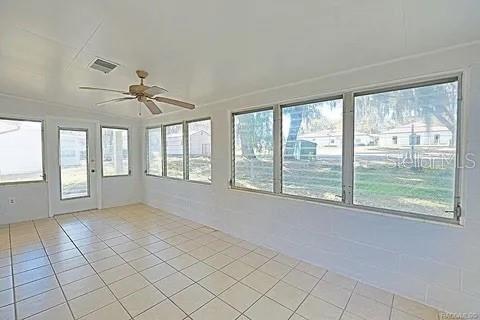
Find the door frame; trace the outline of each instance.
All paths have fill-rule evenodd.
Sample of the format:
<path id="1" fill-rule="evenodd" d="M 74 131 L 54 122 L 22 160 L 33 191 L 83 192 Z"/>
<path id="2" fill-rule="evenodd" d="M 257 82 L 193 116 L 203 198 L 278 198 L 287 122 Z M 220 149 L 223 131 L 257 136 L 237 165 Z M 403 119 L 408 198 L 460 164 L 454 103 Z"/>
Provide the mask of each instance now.
<path id="1" fill-rule="evenodd" d="M 93 132 L 87 132 L 88 150 L 88 156 L 89 184 L 90 188 L 89 197 L 95 196 L 95 205 L 92 209 L 102 209 L 102 178 L 100 173 L 101 157 L 100 132 L 100 121 L 94 120 L 80 119 L 64 117 L 46 116 L 45 129 L 46 139 L 49 143 L 46 144 L 46 169 L 48 190 L 49 208 L 49 217 L 53 217 L 60 214 L 67 213 L 60 210 L 58 204 L 65 201 L 73 203 L 77 200 L 87 199 L 86 197 L 67 199 L 61 200 L 61 184 L 60 180 L 61 178 L 59 164 L 59 129 L 73 130 L 77 129 L 93 129 Z M 91 163 L 92 158 L 95 161 L 93 166 Z M 79 211 L 72 208 L 72 212 Z M 96 171 L 92 174 L 92 169 Z"/>

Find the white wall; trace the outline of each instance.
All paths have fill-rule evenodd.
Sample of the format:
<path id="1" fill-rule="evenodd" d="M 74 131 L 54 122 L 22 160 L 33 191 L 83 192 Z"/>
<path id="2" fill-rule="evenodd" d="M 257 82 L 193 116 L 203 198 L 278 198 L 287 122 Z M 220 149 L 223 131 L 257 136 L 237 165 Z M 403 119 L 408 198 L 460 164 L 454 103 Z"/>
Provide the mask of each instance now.
<path id="1" fill-rule="evenodd" d="M 467 115 L 463 128 L 465 139 L 465 151 L 480 155 L 480 136 L 477 131 L 480 114 L 480 44 L 474 44 L 363 68 L 274 89 L 261 91 L 198 109 L 192 112 L 178 112 L 147 121 L 145 125 L 149 125 L 212 116 L 212 185 L 204 185 L 155 177 L 144 177 L 145 203 L 162 209 L 215 227 L 224 231 L 372 284 L 448 311 L 480 311 L 480 203 L 477 198 L 480 187 L 480 167 L 468 170 L 464 175 L 463 189 L 464 226 L 455 226 L 398 217 L 267 195 L 228 189 L 230 174 L 230 111 L 244 108 L 342 92 L 347 90 L 449 72 L 464 71 L 465 99 L 464 108 Z"/>
<path id="2" fill-rule="evenodd" d="M 45 127 L 53 126 L 57 118 L 64 118 L 73 123 L 77 121 L 84 121 L 95 122 L 97 126 L 106 125 L 126 126 L 130 128 L 131 147 L 130 156 L 132 175 L 127 177 L 117 177 L 103 178 L 99 183 L 101 191 L 100 207 L 110 207 L 139 202 L 142 197 L 142 188 L 141 177 L 142 173 L 141 162 L 141 136 L 143 130 L 139 119 L 119 118 L 97 113 L 36 101 L 4 95 L 0 95 L 0 117 L 8 117 L 41 120 L 45 121 Z M 49 171 L 55 168 L 52 161 L 55 155 L 47 152 L 45 168 L 48 182 L 7 185 L 0 185 L 0 224 L 12 223 L 21 221 L 48 217 L 50 212 L 49 197 L 49 184 L 53 183 L 58 184 L 59 182 L 47 177 L 51 176 Z M 53 141 L 46 139 L 46 150 L 55 150 Z M 16 203 L 12 205 L 7 202 L 10 197 L 16 198 Z M 96 157 L 98 164 L 101 157 L 98 153 Z M 96 152 L 99 153 L 99 147 Z"/>

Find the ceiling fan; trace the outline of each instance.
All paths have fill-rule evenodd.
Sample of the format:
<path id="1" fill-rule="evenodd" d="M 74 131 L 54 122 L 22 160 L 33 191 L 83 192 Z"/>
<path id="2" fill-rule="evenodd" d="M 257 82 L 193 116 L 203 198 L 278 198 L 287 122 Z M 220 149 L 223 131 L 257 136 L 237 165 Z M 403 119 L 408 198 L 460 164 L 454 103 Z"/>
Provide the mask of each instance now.
<path id="1" fill-rule="evenodd" d="M 140 80 L 140 84 L 136 84 L 130 85 L 128 91 L 101 88 L 84 86 L 79 87 L 78 89 L 89 90 L 105 91 L 119 93 L 130 97 L 125 97 L 113 99 L 97 103 L 97 106 L 131 100 L 135 99 L 144 104 L 149 110 L 154 115 L 163 113 L 154 101 L 173 105 L 192 110 L 196 108 L 194 104 L 160 96 L 168 91 L 166 89 L 156 86 L 148 86 L 144 85 L 144 79 L 148 76 L 148 72 L 141 70 L 137 70 L 136 73 Z"/>

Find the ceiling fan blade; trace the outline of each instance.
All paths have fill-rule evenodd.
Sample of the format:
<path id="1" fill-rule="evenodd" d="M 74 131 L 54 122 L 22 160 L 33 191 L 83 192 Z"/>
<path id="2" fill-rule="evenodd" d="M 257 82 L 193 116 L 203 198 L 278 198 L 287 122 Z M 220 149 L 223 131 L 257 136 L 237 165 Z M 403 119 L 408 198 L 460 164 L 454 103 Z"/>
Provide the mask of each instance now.
<path id="1" fill-rule="evenodd" d="M 129 95 L 131 93 L 123 91 L 119 90 L 110 89 L 102 88 L 92 87 L 82 86 L 78 88 L 84 90 L 89 90 L 104 91 L 120 93 Z"/>
<path id="2" fill-rule="evenodd" d="M 152 114 L 156 115 L 157 114 L 161 114 L 162 112 L 160 108 L 151 100 L 144 100 L 146 101 L 141 101 L 145 104 Z"/>
<path id="3" fill-rule="evenodd" d="M 159 102 L 170 104 L 185 108 L 193 110 L 194 108 L 195 110 L 195 105 L 190 103 L 185 102 L 169 98 L 163 97 L 155 97 L 154 99 Z"/>
<path id="4" fill-rule="evenodd" d="M 113 99 L 97 103 L 96 105 L 98 106 L 107 104 L 111 103 L 115 103 L 129 100 L 136 99 L 136 97 L 124 97 L 126 98 L 121 98 Z"/>
<path id="5" fill-rule="evenodd" d="M 151 86 L 151 87 L 147 89 L 142 93 L 150 97 L 168 92 L 166 89 L 156 86 Z"/>

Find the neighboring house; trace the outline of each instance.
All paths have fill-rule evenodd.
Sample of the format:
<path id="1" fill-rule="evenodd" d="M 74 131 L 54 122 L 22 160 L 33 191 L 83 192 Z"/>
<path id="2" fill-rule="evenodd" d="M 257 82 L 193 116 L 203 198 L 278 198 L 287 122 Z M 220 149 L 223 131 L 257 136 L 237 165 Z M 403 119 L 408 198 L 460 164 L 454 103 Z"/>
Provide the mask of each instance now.
<path id="1" fill-rule="evenodd" d="M 451 144 L 452 134 L 445 126 L 437 125 L 428 125 L 422 122 L 417 122 L 400 126 L 381 132 L 378 136 L 378 146 L 400 146 L 421 145 L 445 145 L 447 146 Z"/>
<path id="2" fill-rule="evenodd" d="M 204 130 L 200 130 L 196 131 L 189 131 L 189 154 L 194 156 L 203 155 L 210 155 L 211 151 L 211 137 L 210 133 Z M 170 155 L 179 155 L 183 154 L 182 141 L 183 137 L 182 133 L 173 134 L 167 135 L 166 139 L 167 153 Z"/>
<path id="3" fill-rule="evenodd" d="M 303 140 L 313 142 L 317 144 L 317 149 L 325 147 L 342 147 L 343 131 L 325 130 L 322 131 L 315 132 L 309 133 L 299 134 L 297 141 L 298 140 Z M 354 137 L 355 141 L 355 145 L 370 145 L 374 144 L 375 140 L 375 136 L 365 133 L 359 133 L 357 132 Z M 321 153 L 318 149 L 317 154 Z"/>

